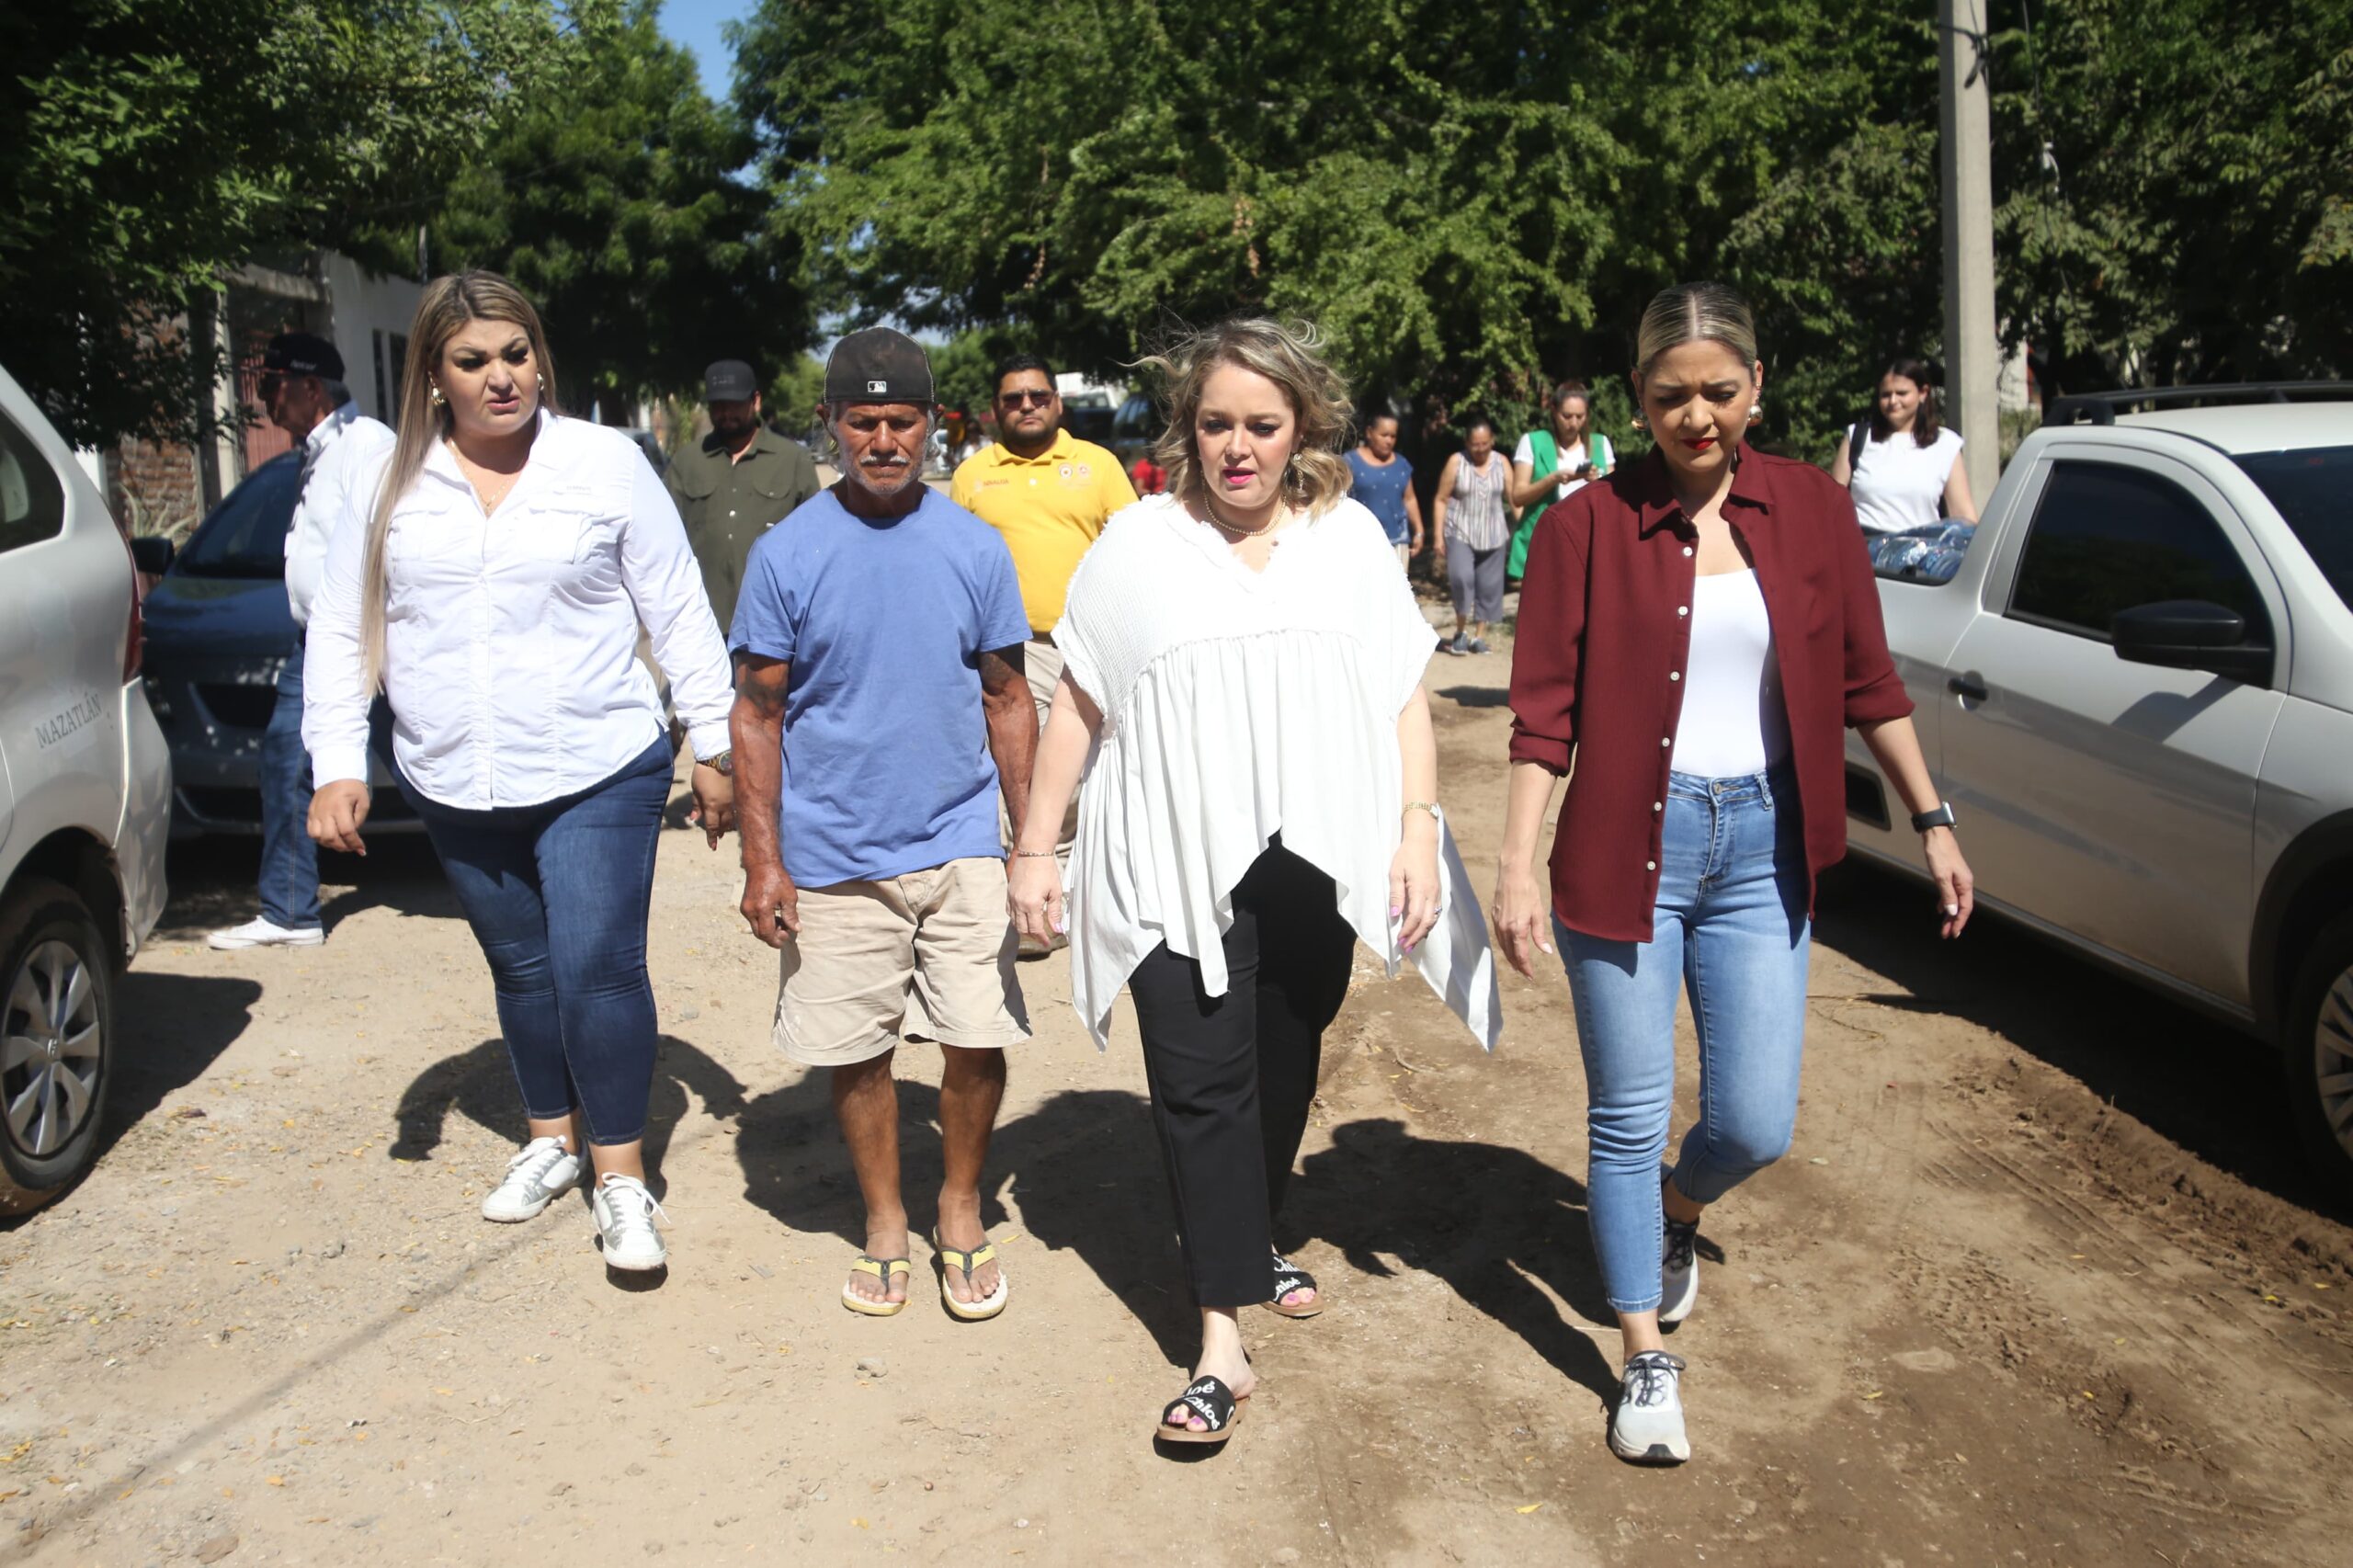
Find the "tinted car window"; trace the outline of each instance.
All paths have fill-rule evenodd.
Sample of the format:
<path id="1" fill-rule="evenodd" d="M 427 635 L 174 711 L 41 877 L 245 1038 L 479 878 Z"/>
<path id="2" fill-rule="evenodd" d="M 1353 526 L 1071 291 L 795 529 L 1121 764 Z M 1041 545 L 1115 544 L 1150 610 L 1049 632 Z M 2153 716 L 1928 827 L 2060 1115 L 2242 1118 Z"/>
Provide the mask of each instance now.
<path id="1" fill-rule="evenodd" d="M 188 575 L 243 578 L 277 578 L 284 574 L 284 551 L 299 486 L 300 458 L 290 452 L 267 463 L 236 487 L 201 525 L 176 558 L 173 571 Z"/>
<path id="2" fill-rule="evenodd" d="M 2236 460 L 2273 503 L 2329 584 L 2348 606 L 2353 606 L 2353 500 L 2348 500 L 2347 485 L 2353 485 L 2353 446 L 2242 456 Z"/>
<path id="3" fill-rule="evenodd" d="M 60 535 L 63 526 L 63 492 L 56 475 L 30 437 L 5 416 L 0 416 L 0 551 L 10 551 Z"/>
<path id="4" fill-rule="evenodd" d="M 2271 646 L 2268 612 L 2234 547 L 2204 506 L 2174 483 L 2140 470 L 2111 464 L 2063 460 L 2056 464 L 2042 494 L 2028 537 L 2009 613 L 2018 619 L 2106 642 L 2116 612 L 2142 605 L 2172 600 L 2201 600 L 2224 606 L 2245 618 L 2248 645 Z"/>

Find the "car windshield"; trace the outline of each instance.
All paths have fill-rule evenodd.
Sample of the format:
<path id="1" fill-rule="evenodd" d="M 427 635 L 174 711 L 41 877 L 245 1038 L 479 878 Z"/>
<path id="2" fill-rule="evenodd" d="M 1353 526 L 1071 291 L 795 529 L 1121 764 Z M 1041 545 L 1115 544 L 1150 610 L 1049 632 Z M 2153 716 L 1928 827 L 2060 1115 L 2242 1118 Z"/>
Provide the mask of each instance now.
<path id="1" fill-rule="evenodd" d="M 2353 503 L 2348 503 L 2347 486 L 2353 483 L 2353 445 L 2238 456 L 2236 460 L 2272 502 L 2332 587 L 2349 607 L 2353 607 Z"/>
<path id="2" fill-rule="evenodd" d="M 199 527 L 174 562 L 174 572 L 194 576 L 267 579 L 283 576 L 285 545 L 299 486 L 300 458 L 290 452 L 266 463 L 237 486 Z"/>

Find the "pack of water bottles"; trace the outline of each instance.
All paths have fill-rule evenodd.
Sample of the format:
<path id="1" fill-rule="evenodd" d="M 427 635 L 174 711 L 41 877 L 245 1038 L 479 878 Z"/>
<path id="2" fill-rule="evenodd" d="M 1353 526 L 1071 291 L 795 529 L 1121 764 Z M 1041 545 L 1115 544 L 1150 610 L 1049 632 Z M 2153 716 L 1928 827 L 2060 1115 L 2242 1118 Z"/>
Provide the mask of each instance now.
<path id="1" fill-rule="evenodd" d="M 1927 527 L 1871 536 L 1869 546 L 1876 574 L 1904 581 L 1939 584 L 1949 581 L 1958 571 L 1976 530 L 1974 523 L 1951 521 Z"/>

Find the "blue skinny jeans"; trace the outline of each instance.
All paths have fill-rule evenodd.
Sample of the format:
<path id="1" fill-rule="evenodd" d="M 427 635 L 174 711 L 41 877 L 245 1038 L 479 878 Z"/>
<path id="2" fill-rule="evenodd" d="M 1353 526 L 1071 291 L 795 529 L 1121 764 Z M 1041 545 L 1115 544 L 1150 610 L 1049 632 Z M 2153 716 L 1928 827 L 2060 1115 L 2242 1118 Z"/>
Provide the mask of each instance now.
<path id="1" fill-rule="evenodd" d="M 673 755 L 666 737 L 658 737 L 642 755 L 609 778 L 578 793 L 530 807 L 465 810 L 443 805 L 407 790 L 493 972 L 497 1013 L 528 1117 L 560 1120 L 580 1110 L 594 1145 L 629 1144 L 643 1135 L 657 1043 L 656 1015 L 644 958 L 660 822 L 672 778 Z"/>
<path id="2" fill-rule="evenodd" d="M 259 753 L 262 846 L 258 887 L 262 915 L 273 923 L 288 929 L 319 929 L 323 925 L 317 848 L 307 829 L 313 771 L 301 735 L 304 701 L 303 647 L 299 631 L 292 652 L 280 667 L 276 685 L 276 699 L 264 732 Z"/>
<path id="3" fill-rule="evenodd" d="M 1679 988 L 1690 993 L 1699 1058 L 1699 1109 L 1666 1178 L 1695 1203 L 1709 1204 L 1789 1151 L 1797 1108 L 1810 951 L 1804 851 L 1793 778 L 1779 772 L 1714 779 L 1672 773 L 1665 801 L 1659 892 L 1649 942 L 1605 940 L 1553 925 L 1571 986 L 1587 1083 L 1589 1139 L 1588 1216 L 1607 1298 L 1618 1312 L 1645 1312 L 1660 1305 L 1663 1231 L 1662 1167 L 1670 1127 L 1676 1064 L 1674 1022 Z"/>

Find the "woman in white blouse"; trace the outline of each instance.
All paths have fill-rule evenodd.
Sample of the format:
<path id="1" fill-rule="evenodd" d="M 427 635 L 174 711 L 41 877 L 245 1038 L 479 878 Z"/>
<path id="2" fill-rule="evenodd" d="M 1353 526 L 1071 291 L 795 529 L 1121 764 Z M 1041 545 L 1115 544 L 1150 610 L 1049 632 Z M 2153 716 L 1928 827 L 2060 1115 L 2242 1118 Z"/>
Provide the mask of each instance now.
<path id="1" fill-rule="evenodd" d="M 1222 1443 L 1256 1383 L 1235 1314 L 1255 1302 L 1296 1318 L 1323 1310 L 1315 1281 L 1275 1253 L 1271 1221 L 1306 1126 L 1324 1030 L 1342 1006 L 1358 938 L 1393 965 L 1429 934 L 1439 910 L 1441 844 L 1431 722 L 1420 681 L 1435 642 L 1378 520 L 1347 495 L 1349 473 L 1338 452 L 1350 402 L 1307 329 L 1239 319 L 1200 332 L 1150 363 L 1165 375 L 1169 419 L 1157 452 L 1170 489 L 1117 513 L 1074 574 L 1054 640 L 1066 663 L 1040 747 L 1008 896 L 1025 936 L 1069 930 L 1074 999 L 1100 1046 L 1121 985 L 1131 989 L 1202 1339 L 1193 1383 L 1154 1415 L 1159 1437 Z M 1066 913 L 1052 835 L 1084 771 Z M 1452 954 L 1439 939 L 1415 955 L 1442 991 Z"/>
<path id="2" fill-rule="evenodd" d="M 608 1267 L 649 1271 L 666 1263 L 641 1143 L 657 1045 L 644 954 L 653 870 L 673 761 L 653 676 L 636 655 L 642 626 L 694 745 L 697 813 L 713 846 L 733 819 L 726 726 L 732 695 L 725 650 L 674 505 L 640 450 L 620 433 L 559 415 L 542 326 L 527 298 L 496 274 L 468 272 L 438 279 L 426 290 L 409 339 L 396 447 L 358 489 L 369 504 L 335 531 L 307 645 L 304 739 L 315 765 L 310 833 L 326 846 L 364 854 L 369 703 L 381 687 L 392 711 L 395 761 L 493 971 L 498 1013 L 522 1096 L 530 1137 L 482 1207 L 486 1220 L 526 1221 L 582 1178 L 584 1153 L 595 1159 L 593 1210 Z"/>
<path id="3" fill-rule="evenodd" d="M 1958 460 L 1964 445 L 1960 433 L 1941 425 L 1939 403 L 1931 372 L 1922 360 L 1906 358 L 1893 361 L 1877 382 L 1870 416 L 1852 426 L 1833 458 L 1831 476 L 1848 488 L 1862 529 L 1873 535 L 1932 528 L 1942 518 L 1974 524 L 1976 513 L 1965 469 Z"/>

